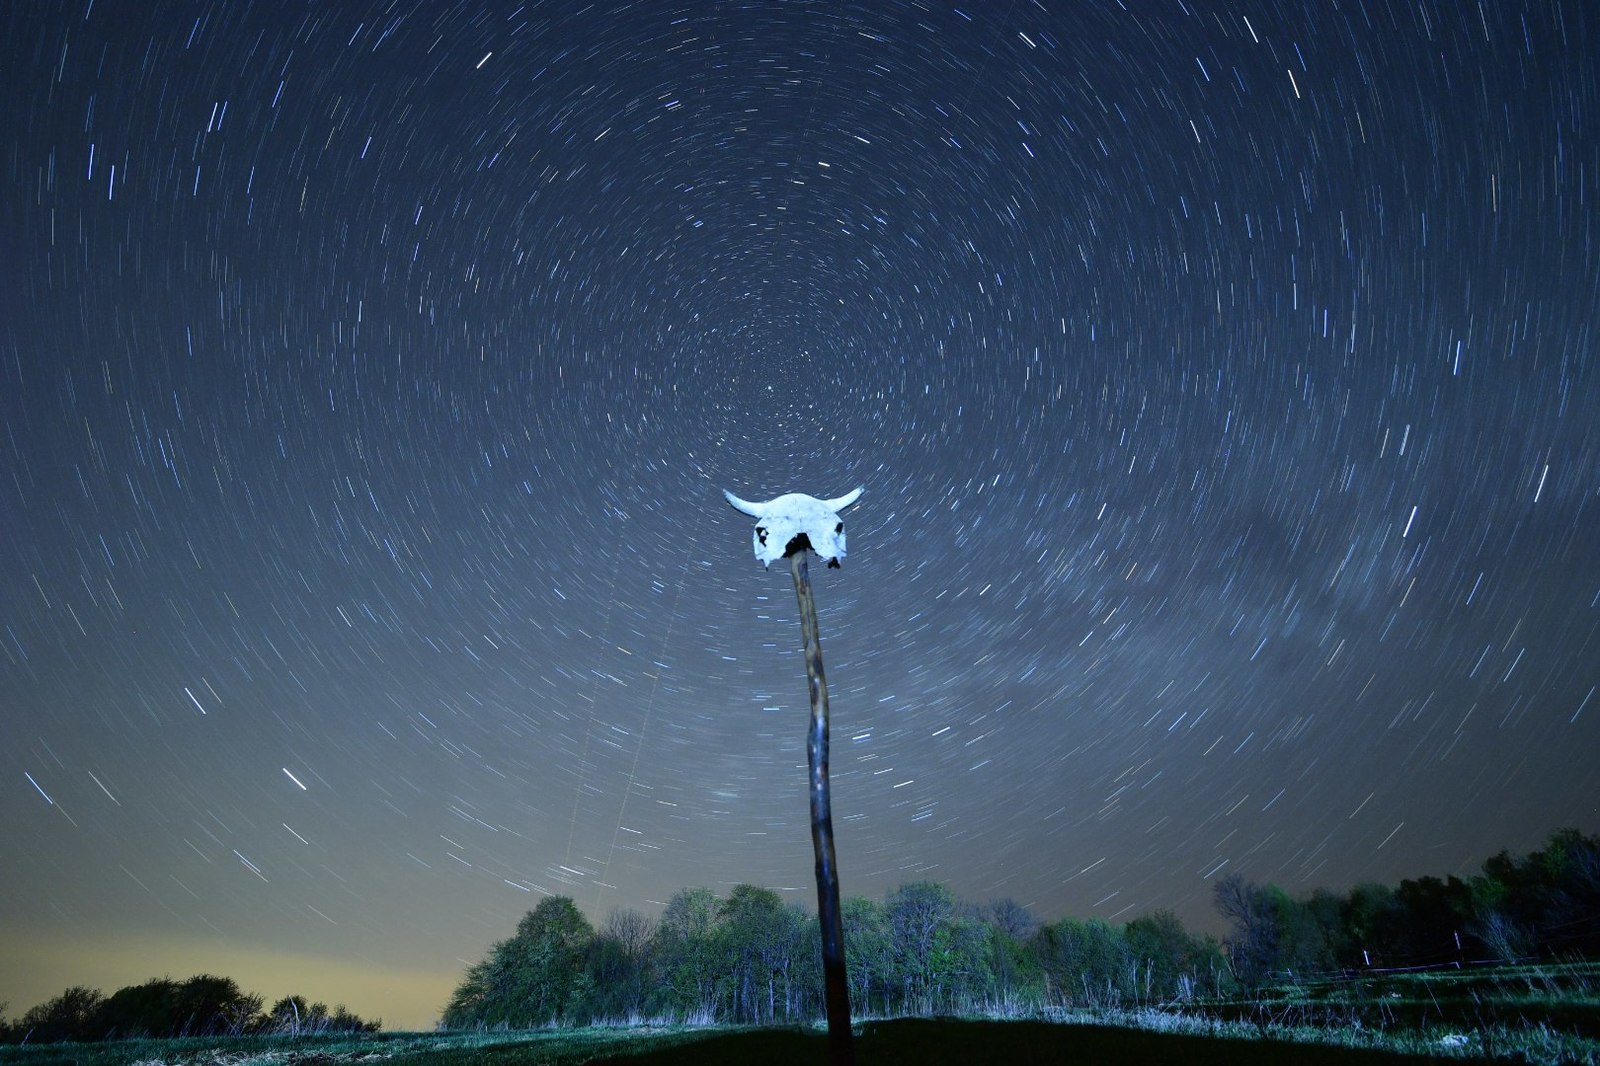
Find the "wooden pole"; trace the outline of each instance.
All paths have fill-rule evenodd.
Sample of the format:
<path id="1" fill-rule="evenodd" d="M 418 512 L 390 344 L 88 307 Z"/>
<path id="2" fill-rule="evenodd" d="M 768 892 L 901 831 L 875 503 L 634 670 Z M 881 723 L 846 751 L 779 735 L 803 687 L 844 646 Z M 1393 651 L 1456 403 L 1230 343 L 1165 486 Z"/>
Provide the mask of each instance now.
<path id="1" fill-rule="evenodd" d="M 801 618 L 811 710 L 808 749 L 810 809 L 824 977 L 824 995 L 832 1066 L 853 1066 L 854 1060 L 839 889 L 831 820 L 831 804 L 828 774 L 829 748 L 829 703 L 808 564 L 808 545 L 788 554 Z"/>

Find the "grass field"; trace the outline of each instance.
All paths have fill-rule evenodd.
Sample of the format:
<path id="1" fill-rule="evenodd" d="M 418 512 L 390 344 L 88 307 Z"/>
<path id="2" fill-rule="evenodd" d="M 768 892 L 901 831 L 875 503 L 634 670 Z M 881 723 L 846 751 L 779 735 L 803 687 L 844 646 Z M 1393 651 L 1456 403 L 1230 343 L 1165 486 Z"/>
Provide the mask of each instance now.
<path id="1" fill-rule="evenodd" d="M 611 1063 L 645 1066 L 758 1063 L 762 1066 L 826 1063 L 827 1041 L 822 1031 L 712 1028 L 659 1030 L 579 1029 L 547 1032 L 372 1035 L 364 1038 L 236 1039 L 191 1039 L 9 1047 L 0 1053 L 0 1062 L 47 1066 L 179 1066 L 312 1066 L 436 1064 L 537 1064 L 547 1066 Z M 1373 1050 L 1268 1040 L 1177 1034 L 1121 1027 L 1030 1021 L 973 1021 L 950 1019 L 901 1019 L 863 1024 L 855 1041 L 860 1066 L 919 1066 L 942 1063 L 1191 1064 L 1251 1066 L 1357 1066 L 1435 1061 Z"/>
<path id="2" fill-rule="evenodd" d="M 1450 1061 L 1489 1061 L 1600 1066 L 1600 963 L 1390 974 L 1286 982 L 1247 999 L 1114 1011 L 1048 1012 L 1033 1018 L 910 1018 L 863 1021 L 857 1025 L 857 1059 L 864 1066 L 991 1062 L 1025 1064 L 1206 1064 L 1248 1066 L 1348 1066 Z M 198 1038 L 0 1047 L 0 1066 L 286 1066 L 528 1064 L 544 1066 L 754 1063 L 764 1066 L 826 1062 L 826 1038 L 821 1030 L 654 1026 L 507 1032 L 381 1033 L 355 1036 Z"/>
<path id="3" fill-rule="evenodd" d="M 1400 1044 L 1420 1033 L 1453 1033 L 1486 1055 L 1508 1054 L 1528 1044 L 1571 1045 L 1564 1057 L 1540 1058 L 1536 1061 L 1595 1062 L 1600 1040 L 1600 962 L 1565 963 L 1434 970 L 1306 980 L 1282 984 L 1247 999 L 1207 1003 L 1194 1010 L 1197 1015 L 1265 1028 L 1312 1028 L 1332 1032 L 1353 1030 L 1385 1033 Z"/>

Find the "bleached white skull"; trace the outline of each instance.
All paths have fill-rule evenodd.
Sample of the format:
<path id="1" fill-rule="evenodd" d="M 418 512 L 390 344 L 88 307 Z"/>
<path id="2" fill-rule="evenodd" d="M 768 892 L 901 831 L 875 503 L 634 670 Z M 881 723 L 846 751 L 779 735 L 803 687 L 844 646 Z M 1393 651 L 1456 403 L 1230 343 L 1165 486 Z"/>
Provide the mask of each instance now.
<path id="1" fill-rule="evenodd" d="M 767 568 L 774 561 L 807 547 L 835 569 L 846 554 L 846 538 L 843 523 L 837 513 L 855 502 L 864 490 L 861 486 L 838 498 L 824 500 L 801 493 L 789 493 L 765 502 L 755 503 L 743 500 L 724 489 L 724 496 L 734 508 L 757 519 L 753 537 L 755 555 Z M 805 543 L 795 543 L 803 537 Z"/>

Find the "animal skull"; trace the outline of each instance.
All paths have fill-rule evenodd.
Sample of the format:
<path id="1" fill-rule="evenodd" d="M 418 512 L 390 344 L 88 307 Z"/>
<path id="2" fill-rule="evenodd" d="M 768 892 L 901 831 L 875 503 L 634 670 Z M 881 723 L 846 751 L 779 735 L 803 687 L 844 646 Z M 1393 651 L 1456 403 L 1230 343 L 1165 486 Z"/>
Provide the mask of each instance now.
<path id="1" fill-rule="evenodd" d="M 841 497 L 825 500 L 801 493 L 789 493 L 765 502 L 755 503 L 743 500 L 724 489 L 724 496 L 734 508 L 757 519 L 753 537 L 754 551 L 758 560 L 769 568 L 772 561 L 808 548 L 836 569 L 846 554 L 846 538 L 843 524 L 837 513 L 855 502 L 864 490 L 861 486 Z"/>

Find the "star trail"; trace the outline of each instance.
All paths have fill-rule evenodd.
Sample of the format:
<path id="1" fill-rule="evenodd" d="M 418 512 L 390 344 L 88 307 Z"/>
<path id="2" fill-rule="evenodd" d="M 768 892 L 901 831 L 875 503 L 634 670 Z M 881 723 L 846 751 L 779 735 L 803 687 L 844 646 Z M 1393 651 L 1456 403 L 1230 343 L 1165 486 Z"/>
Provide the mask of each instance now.
<path id="1" fill-rule="evenodd" d="M 1211 884 L 1231 872 L 1298 891 L 1473 870 L 1494 851 L 1530 849 L 1561 825 L 1600 831 L 1600 213 L 1600 10 L 1585 2 L 1042 2 L 232 3 L 13 4 L 2 41 L 0 323 L 0 804 L 0 995 L 14 1014 L 64 989 L 218 971 L 271 998 L 297 991 L 403 1027 L 430 1025 L 460 973 L 545 893 L 571 895 L 594 921 L 618 905 L 652 911 L 679 887 L 760 883 L 812 904 L 805 770 L 806 683 L 788 574 L 752 561 L 749 522 L 722 501 L 864 488 L 843 569 L 814 571 L 833 705 L 833 803 L 843 892 L 879 896 L 906 880 L 940 879 L 967 900 L 1013 897 L 1040 916 L 1126 919 L 1162 906 L 1212 930 Z"/>

